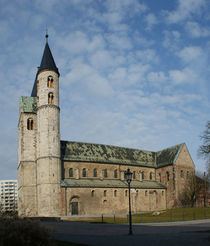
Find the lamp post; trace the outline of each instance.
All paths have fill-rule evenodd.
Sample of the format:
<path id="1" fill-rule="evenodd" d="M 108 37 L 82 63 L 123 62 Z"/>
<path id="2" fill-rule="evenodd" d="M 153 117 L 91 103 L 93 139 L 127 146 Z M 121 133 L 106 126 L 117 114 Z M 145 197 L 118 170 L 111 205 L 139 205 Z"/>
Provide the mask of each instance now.
<path id="1" fill-rule="evenodd" d="M 130 171 L 129 167 L 125 173 L 125 177 L 128 184 L 129 194 L 129 235 L 130 235 L 134 234 L 132 232 L 132 223 L 131 210 L 131 206 L 130 191 L 130 184 L 132 180 L 132 174 L 134 173 L 130 172 Z"/>

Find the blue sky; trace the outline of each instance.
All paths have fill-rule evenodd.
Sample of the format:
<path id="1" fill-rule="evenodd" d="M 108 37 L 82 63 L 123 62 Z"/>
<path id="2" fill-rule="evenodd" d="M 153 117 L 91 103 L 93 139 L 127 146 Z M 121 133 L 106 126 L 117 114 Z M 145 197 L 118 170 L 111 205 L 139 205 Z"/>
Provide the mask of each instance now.
<path id="1" fill-rule="evenodd" d="M 49 35 L 49 44 L 60 73 L 61 140 L 100 143 L 156 151 L 184 142 L 186 143 L 198 171 L 205 171 L 205 161 L 197 158 L 197 151 L 201 142 L 199 137 L 202 133 L 209 118 L 210 108 L 210 87 L 209 83 L 210 71 L 209 59 L 210 55 L 210 2 L 206 0 L 110 0 L 32 0 L 0 0 L 0 81 L 1 85 L 0 96 L 0 179 L 12 179 L 17 178 L 17 133 L 19 96 L 30 96 L 37 69 L 40 64 L 45 44 L 45 31 L 47 26 Z"/>

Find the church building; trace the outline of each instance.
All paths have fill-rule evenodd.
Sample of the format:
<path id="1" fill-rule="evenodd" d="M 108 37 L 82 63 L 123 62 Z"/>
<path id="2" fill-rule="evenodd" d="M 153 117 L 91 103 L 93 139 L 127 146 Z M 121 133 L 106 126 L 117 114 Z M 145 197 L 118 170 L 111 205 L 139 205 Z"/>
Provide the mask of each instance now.
<path id="1" fill-rule="evenodd" d="M 194 171 L 194 164 L 185 143 L 180 144 L 157 152 L 100 144 L 65 141 L 60 140 L 59 72 L 48 44 L 48 35 L 46 35 L 46 43 L 40 66 L 37 71 L 31 96 L 21 96 L 19 107 L 18 138 L 18 212 L 20 216 L 33 217 L 55 217 L 75 215 L 114 214 L 126 214 L 128 210 L 128 185 L 125 179 L 125 172 L 129 168 L 133 174 L 131 184 L 131 208 L 133 213 L 162 210 L 176 206 L 179 196 L 183 190 L 186 181 Z"/>

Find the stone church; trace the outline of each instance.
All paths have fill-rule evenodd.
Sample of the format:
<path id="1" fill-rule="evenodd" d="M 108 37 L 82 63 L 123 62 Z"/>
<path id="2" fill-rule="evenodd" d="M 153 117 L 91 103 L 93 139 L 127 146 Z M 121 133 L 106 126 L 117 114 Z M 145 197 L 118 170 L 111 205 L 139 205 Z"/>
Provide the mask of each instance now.
<path id="1" fill-rule="evenodd" d="M 124 214 L 128 212 L 128 186 L 124 174 L 129 167 L 133 175 L 131 185 L 131 205 L 133 213 L 148 211 L 162 210 L 175 206 L 186 181 L 194 171 L 194 165 L 186 145 L 183 143 L 157 152 L 99 144 L 65 141 L 60 140 L 59 74 L 55 62 L 48 44 L 48 35 L 46 35 L 46 43 L 40 66 L 37 71 L 31 96 L 21 96 L 19 107 L 18 140 L 18 211 L 20 216 L 43 217 L 54 217 L 76 215 L 111 214 Z"/>

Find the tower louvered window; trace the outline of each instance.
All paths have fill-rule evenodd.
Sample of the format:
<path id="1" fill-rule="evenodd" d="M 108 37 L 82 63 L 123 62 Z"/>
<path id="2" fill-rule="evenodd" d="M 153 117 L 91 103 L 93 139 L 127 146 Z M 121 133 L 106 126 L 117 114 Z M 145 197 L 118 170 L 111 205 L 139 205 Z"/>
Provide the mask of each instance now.
<path id="1" fill-rule="evenodd" d="M 31 118 L 30 117 L 27 121 L 27 129 L 29 130 L 33 130 L 34 128 L 33 119 Z"/>
<path id="2" fill-rule="evenodd" d="M 52 76 L 48 76 L 47 86 L 50 88 L 53 88 L 54 86 L 54 81 Z"/>
<path id="3" fill-rule="evenodd" d="M 53 104 L 54 102 L 54 97 L 52 92 L 51 91 L 48 95 L 48 104 Z"/>

